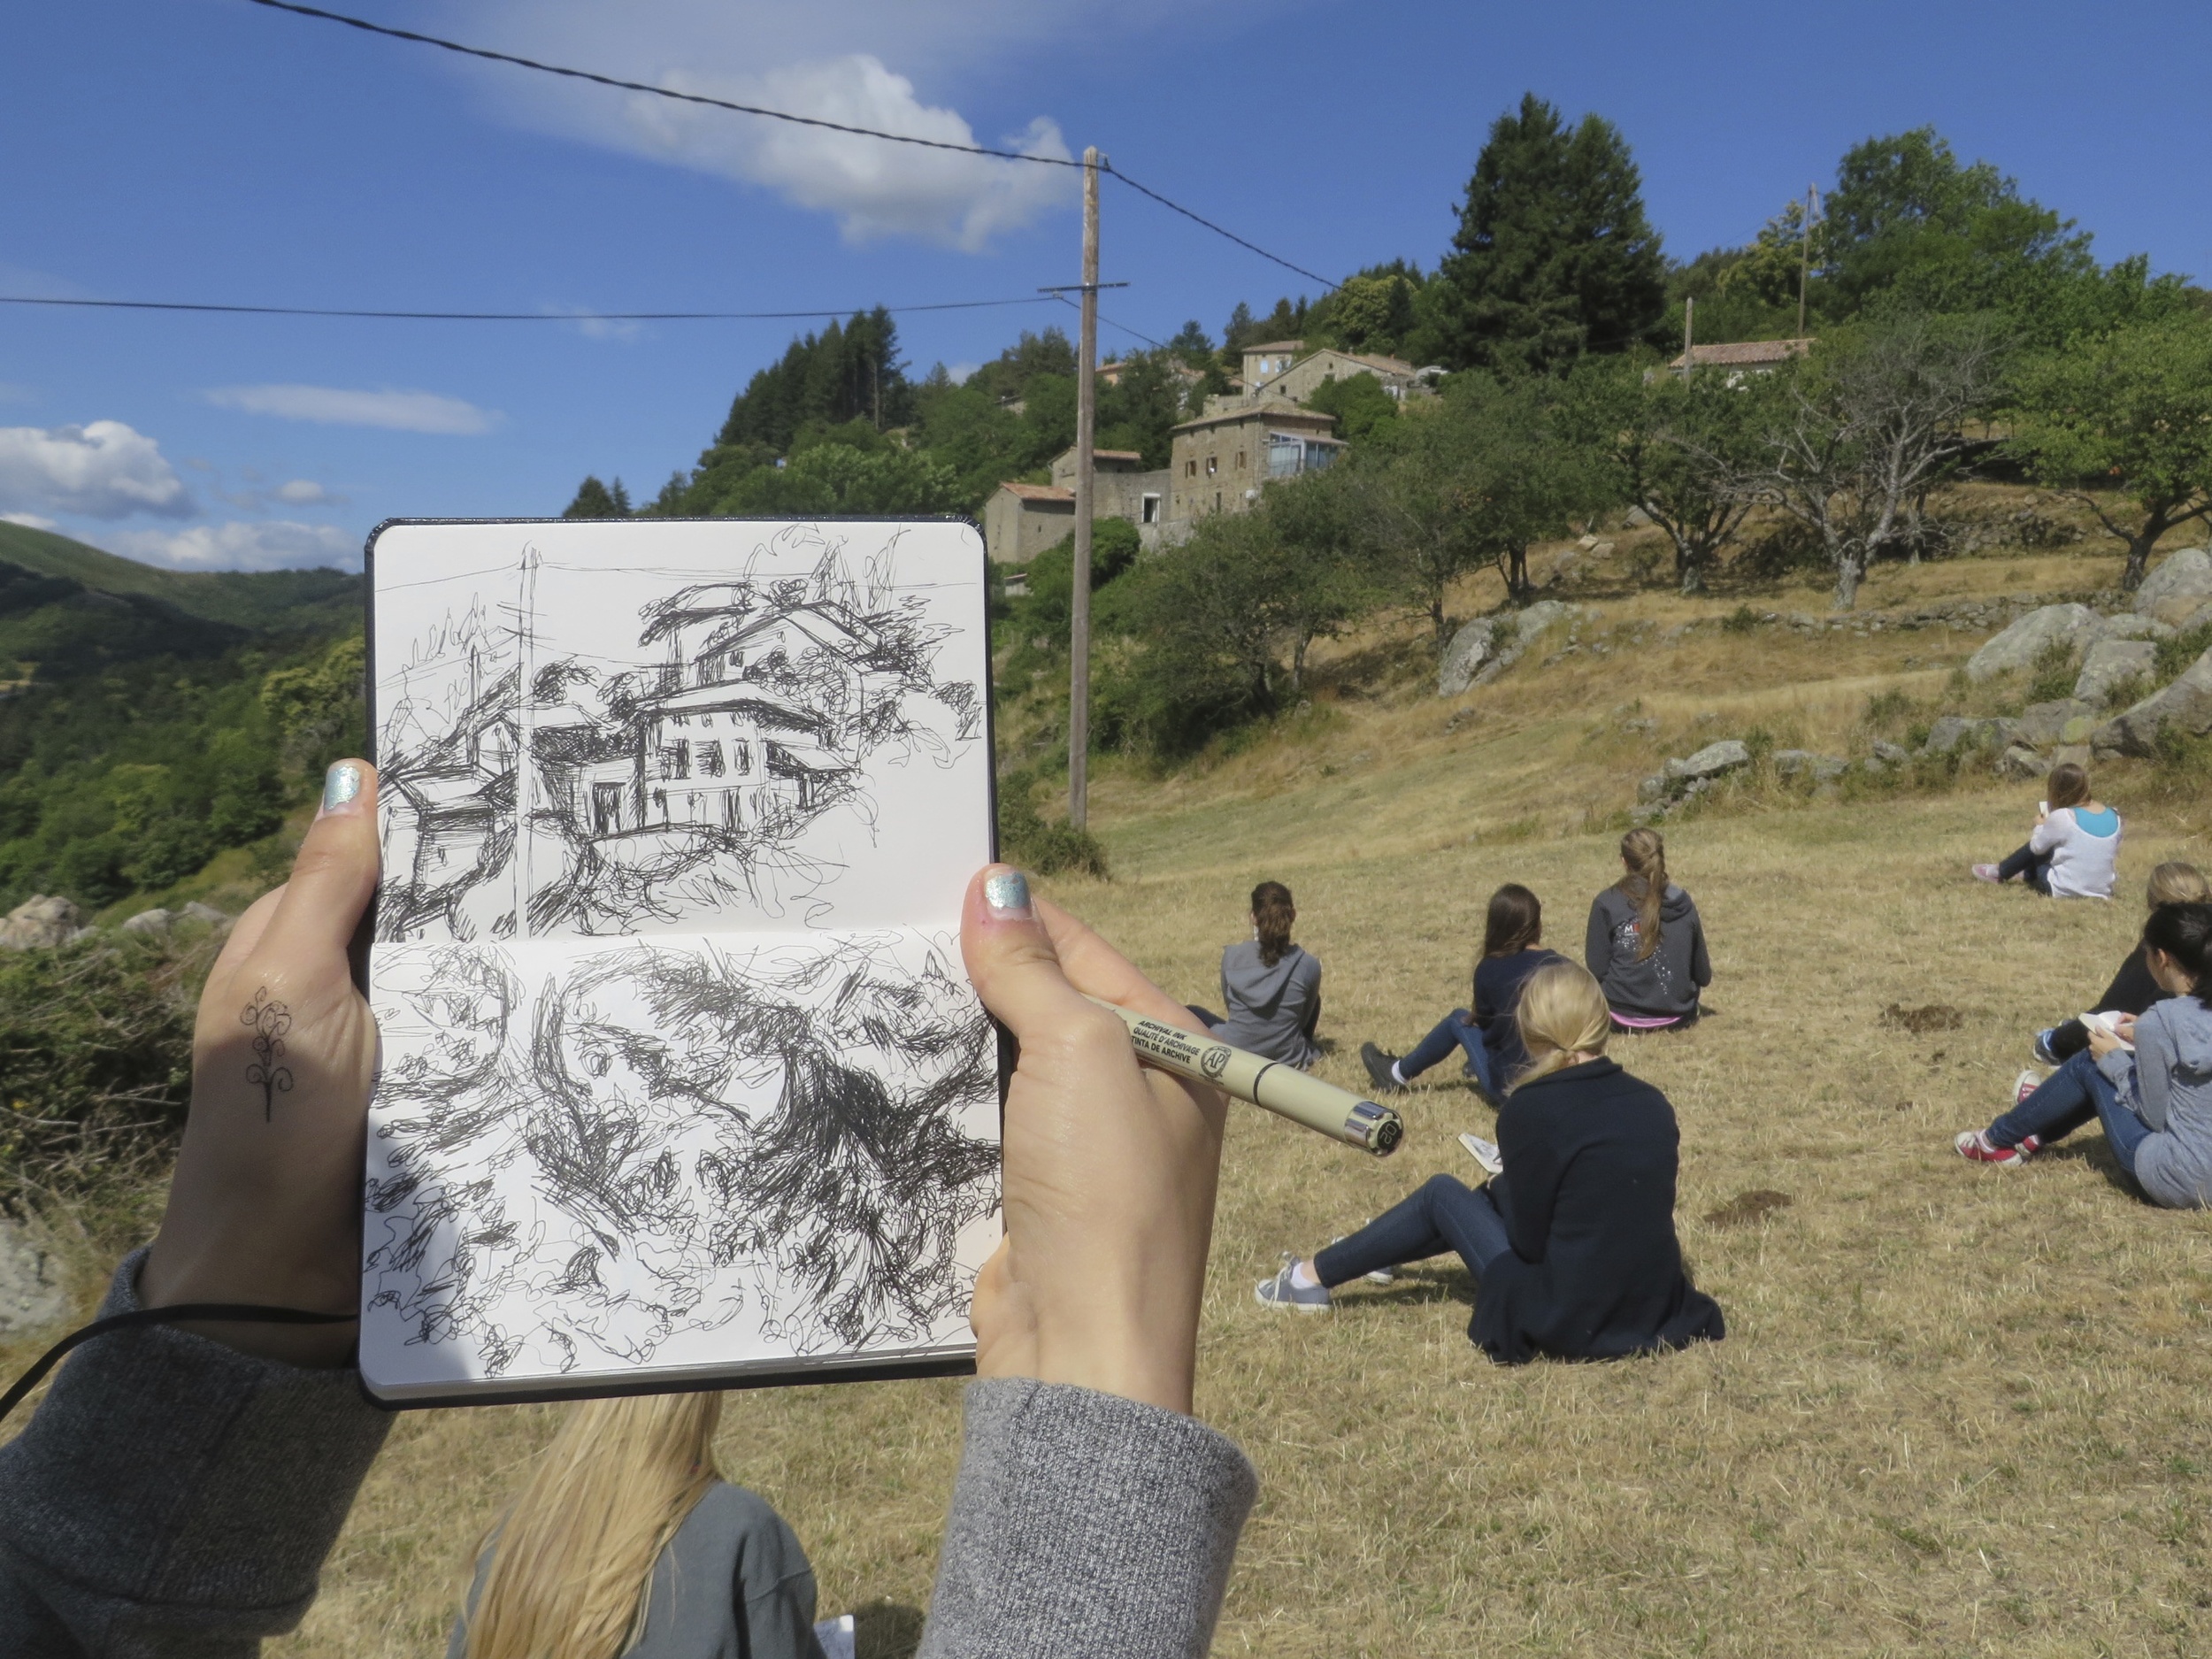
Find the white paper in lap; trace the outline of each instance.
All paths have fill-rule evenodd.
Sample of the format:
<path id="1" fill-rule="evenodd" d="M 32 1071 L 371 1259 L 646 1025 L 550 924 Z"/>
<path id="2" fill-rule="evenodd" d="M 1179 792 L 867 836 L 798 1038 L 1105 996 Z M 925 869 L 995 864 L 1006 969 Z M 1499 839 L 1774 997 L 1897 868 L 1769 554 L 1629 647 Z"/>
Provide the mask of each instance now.
<path id="1" fill-rule="evenodd" d="M 726 522 L 395 526 L 380 535 L 373 559 L 377 716 L 385 868 L 371 979 L 383 1048 L 371 1125 L 365 1225 L 363 1374 L 389 1399 L 605 1386 L 964 1354 L 972 1275 L 997 1239 L 996 1043 L 958 964 L 957 910 L 967 876 L 990 850 L 981 550 L 969 526 Z"/>

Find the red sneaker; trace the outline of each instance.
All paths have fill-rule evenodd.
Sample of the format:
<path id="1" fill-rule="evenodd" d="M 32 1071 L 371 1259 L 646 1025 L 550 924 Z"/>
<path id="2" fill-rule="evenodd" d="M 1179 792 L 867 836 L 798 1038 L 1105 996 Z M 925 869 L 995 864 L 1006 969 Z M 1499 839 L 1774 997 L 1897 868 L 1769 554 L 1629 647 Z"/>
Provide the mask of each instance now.
<path id="1" fill-rule="evenodd" d="M 2023 1165 L 2041 1146 L 2037 1137 L 2030 1136 L 2013 1147 L 2000 1148 L 1991 1142 L 1985 1131 L 1973 1130 L 1961 1133 L 1955 1141 L 1955 1149 L 1963 1157 L 1970 1161 L 2010 1169 Z"/>

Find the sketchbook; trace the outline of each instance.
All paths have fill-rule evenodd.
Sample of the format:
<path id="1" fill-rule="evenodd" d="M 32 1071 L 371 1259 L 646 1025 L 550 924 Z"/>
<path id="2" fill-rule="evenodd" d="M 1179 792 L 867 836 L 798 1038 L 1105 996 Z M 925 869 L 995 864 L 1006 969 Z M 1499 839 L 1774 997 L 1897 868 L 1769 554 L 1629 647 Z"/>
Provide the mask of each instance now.
<path id="1" fill-rule="evenodd" d="M 643 520 L 387 523 L 368 551 L 371 715 L 383 861 L 366 975 L 381 1042 L 367 1135 L 360 1366 L 369 1393 L 398 1405 L 964 1370 L 973 1363 L 966 1316 L 975 1274 L 998 1240 L 999 1047 L 957 954 L 964 888 L 994 851 L 984 548 L 966 521 Z"/>

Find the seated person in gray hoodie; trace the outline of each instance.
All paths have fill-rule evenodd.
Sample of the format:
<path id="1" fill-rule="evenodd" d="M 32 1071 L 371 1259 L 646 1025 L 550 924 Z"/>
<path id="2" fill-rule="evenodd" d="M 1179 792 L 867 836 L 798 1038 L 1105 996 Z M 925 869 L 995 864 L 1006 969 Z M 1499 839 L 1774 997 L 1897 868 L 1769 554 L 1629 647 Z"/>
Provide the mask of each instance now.
<path id="1" fill-rule="evenodd" d="M 2118 1018 L 2114 1031 L 2092 1026 L 2089 1045 L 1985 1130 L 1964 1132 L 1954 1145 L 1970 1161 L 2012 1168 L 2093 1118 L 2102 1118 L 2111 1154 L 2153 1202 L 2175 1209 L 2212 1206 L 2212 903 L 2164 904 L 2153 911 L 2143 933 L 2145 965 L 2169 995 L 2138 1016 Z"/>
<path id="2" fill-rule="evenodd" d="M 1617 1026 L 1635 1033 L 1676 1027 L 1694 1021 L 1701 1014 L 1701 991 L 1711 982 L 1711 969 L 1699 914 L 1686 890 L 1669 883 L 1662 835 L 1648 827 L 1629 830 L 1619 845 L 1625 872 L 1621 881 L 1601 892 L 1593 903 L 1586 935 L 1586 964 L 1603 987 Z"/>
<path id="3" fill-rule="evenodd" d="M 1321 964 L 1290 939 L 1297 914 L 1288 887 L 1272 880 L 1258 883 L 1250 898 L 1253 937 L 1225 948 L 1220 973 L 1226 1018 L 1194 1004 L 1190 1010 L 1225 1042 L 1269 1059 L 1305 1069 L 1321 1054 L 1315 1037 L 1320 1013 Z"/>

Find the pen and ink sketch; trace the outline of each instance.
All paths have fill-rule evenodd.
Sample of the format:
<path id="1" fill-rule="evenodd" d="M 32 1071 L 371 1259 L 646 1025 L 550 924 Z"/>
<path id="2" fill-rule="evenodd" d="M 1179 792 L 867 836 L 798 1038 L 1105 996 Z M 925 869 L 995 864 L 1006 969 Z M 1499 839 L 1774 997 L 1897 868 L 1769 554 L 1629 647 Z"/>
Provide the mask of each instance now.
<path id="1" fill-rule="evenodd" d="M 748 952 L 639 944 L 543 963 L 533 986 L 502 949 L 462 945 L 412 949 L 380 979 L 378 1013 L 386 1047 L 367 1194 L 369 1306 L 396 1314 L 411 1344 L 464 1343 L 486 1374 L 647 1363 L 672 1334 L 738 1328 L 796 1355 L 926 1343 L 959 1323 L 973 1278 L 958 1254 L 963 1233 L 996 1210 L 995 1039 L 945 939 L 864 935 Z"/>
<path id="2" fill-rule="evenodd" d="M 669 584 L 632 611 L 634 620 L 617 636 L 561 595 L 563 570 L 529 550 L 506 577 L 512 602 L 480 591 L 436 618 L 379 678 L 386 866 L 377 926 L 381 940 L 531 937 L 558 931 L 603 935 L 674 927 L 726 910 L 772 918 L 808 903 L 836 879 L 841 860 L 810 846 L 810 828 L 838 809 L 872 828 L 872 772 L 919 760 L 944 766 L 982 739 L 982 698 L 973 680 L 936 678 L 933 664 L 950 627 L 929 618 L 924 596 L 896 580 L 896 537 L 853 575 L 845 547 L 814 530 L 760 547 L 737 578 Z M 563 646 L 580 633 L 602 649 Z"/>
<path id="3" fill-rule="evenodd" d="M 378 557 L 378 727 L 385 875 L 370 977 L 382 1043 L 365 1202 L 364 1374 L 407 1379 L 511 1379 L 959 1345 L 976 1270 L 997 1238 L 997 1061 L 995 1033 L 961 971 L 941 876 L 913 887 L 922 849 L 987 849 L 988 760 L 982 737 L 980 551 L 945 526 L 728 525 L 712 557 L 647 530 L 624 560 L 578 558 L 612 541 L 541 534 L 542 557 L 520 526 L 461 527 L 508 535 L 500 561 Z"/>

